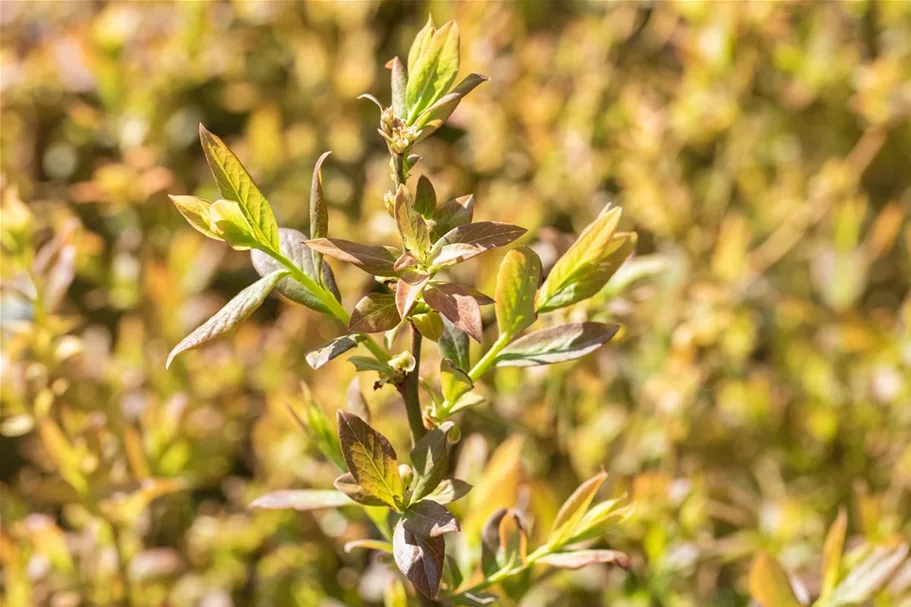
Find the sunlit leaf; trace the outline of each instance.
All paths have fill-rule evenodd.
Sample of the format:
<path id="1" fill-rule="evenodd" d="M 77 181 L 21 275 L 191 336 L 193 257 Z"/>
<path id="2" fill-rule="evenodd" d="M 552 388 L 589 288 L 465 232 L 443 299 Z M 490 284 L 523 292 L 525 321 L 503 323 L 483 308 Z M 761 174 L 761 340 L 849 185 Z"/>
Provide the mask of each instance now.
<path id="1" fill-rule="evenodd" d="M 167 358 L 166 367 L 169 367 L 174 358 L 180 353 L 197 347 L 220 337 L 229 332 L 246 319 L 263 303 L 278 281 L 288 273 L 280 270 L 266 276 L 243 290 L 207 321 L 176 345 Z"/>
<path id="2" fill-rule="evenodd" d="M 423 259 L 430 247 L 430 232 L 426 223 L 414 206 L 407 189 L 404 185 L 400 185 L 397 189 L 394 201 L 394 215 L 405 247 L 417 257 Z"/>
<path id="3" fill-rule="evenodd" d="M 331 152 L 325 152 L 318 159 L 314 167 L 311 184 L 310 199 L 310 236 L 314 239 L 324 238 L 328 236 L 328 210 L 324 196 L 322 184 L 321 166 Z M 321 268 L 322 260 L 322 255 L 317 249 L 312 249 L 313 268 Z"/>
<path id="4" fill-rule="evenodd" d="M 480 73 L 471 73 L 450 92 L 442 97 L 418 116 L 414 124 L 422 130 L 415 142 L 420 142 L 441 127 L 456 109 L 464 97 L 480 84 L 490 79 Z"/>
<path id="5" fill-rule="evenodd" d="M 301 511 L 308 511 L 354 505 L 354 502 L 341 492 L 332 490 L 281 490 L 264 495 L 251 502 L 248 508 L 255 509 L 291 509 Z"/>
<path id="6" fill-rule="evenodd" d="M 550 554 L 538 559 L 538 563 L 564 569 L 578 569 L 593 564 L 606 564 L 615 565 L 624 569 L 629 568 L 629 557 L 621 551 L 603 549 L 596 549 L 592 550 L 580 550 L 564 553 Z"/>
<path id="7" fill-rule="evenodd" d="M 424 292 L 424 301 L 433 309 L 437 311 L 452 322 L 455 326 L 479 342 L 481 341 L 482 325 L 480 306 L 475 294 L 460 285 L 450 284 L 428 286 Z"/>
<path id="8" fill-rule="evenodd" d="M 592 322 L 581 322 L 554 326 L 531 333 L 520 338 L 508 345 L 497 357 L 497 366 L 531 366 L 563 362 L 575 359 L 592 352 L 611 339 L 620 328 L 616 325 Z"/>
<path id="9" fill-rule="evenodd" d="M 306 246 L 307 236 L 298 230 L 283 228 L 279 230 L 280 236 L 280 250 L 281 254 L 317 283 L 322 282 L 324 288 L 330 292 L 336 300 L 341 301 L 341 297 L 335 284 L 335 280 L 327 263 L 322 262 L 323 274 L 321 282 L 314 269 L 311 250 Z M 292 276 L 287 276 L 276 283 L 275 290 L 290 300 L 325 314 L 331 313 L 316 295 Z M 251 260 L 254 268 L 261 277 L 274 271 L 285 269 L 281 263 L 266 253 L 255 249 L 251 253 Z"/>
<path id="10" fill-rule="evenodd" d="M 237 250 L 245 250 L 260 247 L 260 241 L 255 233 L 252 226 L 237 202 L 219 199 L 209 207 L 210 230 Z"/>
<path id="11" fill-rule="evenodd" d="M 472 488 L 471 484 L 459 479 L 443 479 L 433 491 L 426 495 L 426 499 L 432 500 L 444 505 L 455 501 L 467 495 Z"/>
<path id="12" fill-rule="evenodd" d="M 548 546 L 555 547 L 561 546 L 574 532 L 587 511 L 596 493 L 607 477 L 607 473 L 603 469 L 600 473 L 582 483 L 562 505 L 553 523 L 547 539 Z"/>
<path id="13" fill-rule="evenodd" d="M 330 257 L 352 264 L 370 274 L 381 276 L 395 276 L 398 272 L 393 268 L 401 252 L 391 247 L 364 245 L 341 239 L 325 238 L 306 241 L 306 245 L 310 248 Z"/>
<path id="14" fill-rule="evenodd" d="M 356 549 L 376 550 L 390 554 L 393 554 L 393 547 L 391 543 L 386 541 L 373 539 L 362 539 L 358 540 L 350 541 L 343 546 L 346 553 L 349 553 Z"/>
<path id="15" fill-rule="evenodd" d="M 456 366 L 451 360 L 445 358 L 441 361 L 440 368 L 440 376 L 441 388 L 444 399 L 449 403 L 453 403 L 457 402 L 459 398 L 473 388 L 473 383 L 467 373 Z"/>
<path id="16" fill-rule="evenodd" d="M 337 337 L 324 344 L 315 350 L 310 352 L 306 355 L 306 359 L 311 368 L 318 369 L 334 358 L 354 348 L 365 339 L 363 335 L 357 334 L 349 334 Z"/>
<path id="17" fill-rule="evenodd" d="M 393 537 L 393 551 L 394 559 L 399 569 L 421 594 L 430 599 L 434 599 L 438 593 L 443 570 L 445 555 L 445 542 L 443 536 L 431 537 L 421 537 L 405 529 L 404 525 L 401 520 L 395 527 Z"/>
<path id="18" fill-rule="evenodd" d="M 180 195 L 170 195 L 169 197 L 190 225 L 198 231 L 208 237 L 217 240 L 223 240 L 221 236 L 210 230 L 210 221 L 209 208 L 212 203 L 194 196 Z"/>
<path id="19" fill-rule="evenodd" d="M 541 261 L 531 249 L 521 247 L 508 252 L 501 263 L 498 273 L 496 291 L 496 315 L 499 332 L 511 338 L 532 324 L 536 320 L 535 303 L 535 295 L 541 275 Z"/>
<path id="20" fill-rule="evenodd" d="M 455 21 L 449 21 L 434 32 L 428 44 L 411 65 L 411 52 L 409 57 L 408 81 L 406 91 L 406 104 L 408 108 L 408 123 L 412 124 L 420 113 L 447 92 L 459 71 L 459 30 Z"/>
<path id="21" fill-rule="evenodd" d="M 353 475 L 349 472 L 342 475 L 335 479 L 334 484 L 337 490 L 344 494 L 353 501 L 366 506 L 381 506 L 386 505 L 384 501 L 370 493 L 358 484 Z"/>
<path id="22" fill-rule="evenodd" d="M 463 262 L 488 250 L 508 244 L 523 235 L 527 230 L 515 225 L 498 222 L 485 221 L 463 225 L 452 229 L 435 242 L 429 256 L 434 266 L 438 268 Z"/>
<path id="23" fill-rule="evenodd" d="M 398 509 L 402 506 L 403 483 L 399 474 L 396 454 L 392 446 L 386 438 L 355 415 L 339 410 L 337 414 L 340 441 L 344 458 L 351 474 L 357 483 L 369 493 L 383 501 L 386 505 Z"/>
<path id="24" fill-rule="evenodd" d="M 749 587 L 751 595 L 764 607 L 801 607 L 795 596 L 787 575 L 776 560 L 766 552 L 761 552 L 754 560 L 751 566 L 749 574 Z"/>
<path id="25" fill-rule="evenodd" d="M 399 279 L 396 286 L 395 299 L 397 311 L 401 318 L 406 317 L 423 291 L 429 280 L 429 276 L 425 274 L 420 274 L 412 273 Z"/>
<path id="26" fill-rule="evenodd" d="M 412 488 L 412 499 L 416 501 L 423 498 L 432 492 L 449 472 L 449 452 L 447 440 L 447 434 L 452 422 L 447 422 L 448 426 L 435 428 L 427 432 L 415 445 L 410 454 L 411 460 L 415 473 L 415 478 Z"/>
<path id="27" fill-rule="evenodd" d="M 388 294 L 373 293 L 366 296 L 359 301 L 351 315 L 348 328 L 353 332 L 376 333 L 388 330 L 396 326 L 402 320 L 397 310 L 395 296 Z"/>

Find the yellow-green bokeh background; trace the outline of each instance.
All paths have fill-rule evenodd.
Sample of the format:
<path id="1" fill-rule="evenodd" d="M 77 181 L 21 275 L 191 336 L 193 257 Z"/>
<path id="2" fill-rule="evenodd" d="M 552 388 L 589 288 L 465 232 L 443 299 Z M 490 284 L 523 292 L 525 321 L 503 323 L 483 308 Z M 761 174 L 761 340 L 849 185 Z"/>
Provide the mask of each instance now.
<path id="1" fill-rule="evenodd" d="M 3 350 L 0 473 L 4 605 L 101 605 L 121 602 L 116 538 L 143 605 L 374 605 L 380 600 L 386 569 L 361 553 L 344 554 L 343 542 L 369 534 L 368 523 L 331 514 L 249 513 L 244 505 L 268 489 L 330 485 L 334 474 L 284 411 L 304 380 L 326 412 L 342 406 L 352 367 L 339 360 L 314 373 L 303 356 L 341 329 L 307 310 L 273 298 L 231 338 L 185 355 L 167 372 L 165 355 L 176 342 L 255 277 L 248 258 L 191 230 L 167 198 L 168 192 L 217 197 L 196 136 L 199 121 L 226 140 L 257 180 L 283 226 L 306 229 L 311 166 L 323 150 L 334 152 L 323 169 L 332 235 L 377 243 L 393 243 L 396 228 L 383 209 L 389 162 L 373 105 L 355 98 L 365 91 L 389 99 L 387 59 L 403 53 L 430 11 L 438 24 L 455 17 L 462 32 L 462 69 L 491 76 L 418 151 L 441 199 L 474 192 L 478 218 L 519 223 L 544 242 L 559 243 L 586 225 L 609 200 L 624 207 L 623 228 L 639 232 L 640 280 L 567 312 L 571 318 L 616 319 L 626 327 L 622 337 L 580 363 L 527 372 L 500 371 L 487 387 L 494 403 L 462 418 L 466 447 L 459 471 L 478 482 L 485 458 L 511 433 L 525 436 L 518 466 L 456 512 L 467 519 L 500 504 L 524 503 L 541 530 L 574 485 L 603 466 L 611 473 L 608 493 L 627 493 L 640 504 L 635 516 L 606 539 L 634 560 L 628 575 L 596 567 L 548 578 L 524 605 L 692 606 L 748 604 L 745 572 L 754 553 L 768 549 L 812 591 L 817 587 L 822 536 L 841 505 L 848 510 L 850 537 L 874 542 L 911 533 L 911 223 L 911 2 L 895 1 L 829 3 L 719 2 L 644 3 L 567 1 L 430 3 L 316 2 L 3 2 L 0 6 L 0 133 L 3 199 Z M 370 396 L 378 427 L 407 453 L 407 425 L 388 388 Z M 178 479 L 183 488 L 131 511 L 121 488 L 143 478 Z M 458 276 L 491 293 L 499 256 L 495 252 L 467 265 Z M 348 309 L 367 286 L 358 270 L 336 267 Z M 45 294 L 42 310 L 26 303 L 32 282 Z M 72 484 L 88 486 L 91 500 L 75 494 Z M 899 604 L 900 589 L 877 605 Z"/>

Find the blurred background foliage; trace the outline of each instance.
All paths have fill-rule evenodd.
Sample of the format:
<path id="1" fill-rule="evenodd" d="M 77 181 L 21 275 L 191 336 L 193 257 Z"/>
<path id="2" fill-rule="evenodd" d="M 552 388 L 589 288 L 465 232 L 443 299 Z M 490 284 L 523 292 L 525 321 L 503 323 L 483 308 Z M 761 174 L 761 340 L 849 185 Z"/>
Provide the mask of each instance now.
<path id="1" fill-rule="evenodd" d="M 389 570 L 372 556 L 342 551 L 343 542 L 370 534 L 369 523 L 342 513 L 247 512 L 246 503 L 269 489 L 330 486 L 334 473 L 284 410 L 302 404 L 301 379 L 327 413 L 341 406 L 354 369 L 340 360 L 313 374 L 303 355 L 341 331 L 315 314 L 274 298 L 231 338 L 187 355 L 168 372 L 163 366 L 169 348 L 256 276 L 247 258 L 193 232 L 167 199 L 166 192 L 216 197 L 196 135 L 199 121 L 224 138 L 258 181 L 282 225 L 306 229 L 310 170 L 321 151 L 334 151 L 323 171 L 334 234 L 383 243 L 395 241 L 395 226 L 383 209 L 388 159 L 372 104 L 355 98 L 368 90 L 388 100 L 387 59 L 402 53 L 431 10 L 437 23 L 456 17 L 462 30 L 463 72 L 479 71 L 493 78 L 461 104 L 448 126 L 418 147 L 442 199 L 475 192 L 480 218 L 517 223 L 537 232 L 545 266 L 611 199 L 624 207 L 624 228 L 639 231 L 639 250 L 631 268 L 594 300 L 566 312 L 569 317 L 620 320 L 626 332 L 594 356 L 527 375 L 504 368 L 486 386 L 492 403 L 464 415 L 457 474 L 476 488 L 456 509 L 470 535 L 497 506 L 519 504 L 544 531 L 563 498 L 603 464 L 612 494 L 627 492 L 639 505 L 634 517 L 607 540 L 633 558 L 630 573 L 594 567 L 550 577 L 525 599 L 525 605 L 748 605 L 748 564 L 758 551 L 771 552 L 811 595 L 818 591 L 822 538 L 841 505 L 848 509 L 848 546 L 911 535 L 911 31 L 911 2 L 895 1 L 843 3 L 369 2 L 254 2 L 118 3 L 3 1 L 2 8 L 2 405 L 0 451 L 3 604 L 64 606 L 114 604 L 155 605 L 371 605 L 381 603 Z M 392 387 L 368 394 L 377 426 L 406 450 L 408 428 Z M 910 564 L 875 604 L 909 605 Z M 490 293 L 498 259 L 494 253 L 464 267 Z M 344 293 L 370 288 L 358 270 L 335 268 Z"/>

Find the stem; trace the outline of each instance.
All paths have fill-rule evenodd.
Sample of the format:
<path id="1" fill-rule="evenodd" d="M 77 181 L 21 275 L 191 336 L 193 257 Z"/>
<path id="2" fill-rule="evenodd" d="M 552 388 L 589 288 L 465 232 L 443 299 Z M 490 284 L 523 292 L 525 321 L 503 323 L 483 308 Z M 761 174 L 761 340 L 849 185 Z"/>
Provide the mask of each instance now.
<path id="1" fill-rule="evenodd" d="M 508 344 L 512 337 L 507 334 L 500 334 L 497 339 L 491 347 L 469 372 L 468 375 L 472 382 L 475 382 L 487 372 L 494 364 L 498 355 Z M 450 410 L 455 403 L 444 402 L 441 408 L 441 414 L 442 420 L 449 416 Z"/>
<path id="2" fill-rule="evenodd" d="M 415 362 L 413 370 L 406 375 L 404 380 L 398 387 L 403 398 L 414 444 L 423 437 L 426 431 L 424 427 L 419 394 L 420 353 L 422 342 L 422 335 L 412 323 L 410 327 L 411 335 L 411 352 Z"/>
<path id="3" fill-rule="evenodd" d="M 400 154 L 393 154 L 393 161 L 395 169 L 395 182 L 396 186 L 405 184 L 407 178 L 405 174 L 404 159 L 404 155 Z"/>
<path id="4" fill-rule="evenodd" d="M 347 327 L 350 320 L 350 316 L 338 300 L 323 288 L 291 261 L 279 253 L 272 251 L 264 251 L 288 269 L 293 277 L 311 291 L 330 312 L 336 318 Z M 363 343 L 380 362 L 388 362 L 390 355 L 368 335 L 365 335 L 366 339 Z"/>
<path id="5" fill-rule="evenodd" d="M 502 570 L 495 573 L 481 582 L 464 590 L 453 596 L 458 596 L 481 591 L 512 576 L 520 574 L 535 564 L 536 561 L 550 553 L 551 552 L 546 545 L 541 547 L 528 556 L 524 564 L 518 566 L 511 569 Z"/>

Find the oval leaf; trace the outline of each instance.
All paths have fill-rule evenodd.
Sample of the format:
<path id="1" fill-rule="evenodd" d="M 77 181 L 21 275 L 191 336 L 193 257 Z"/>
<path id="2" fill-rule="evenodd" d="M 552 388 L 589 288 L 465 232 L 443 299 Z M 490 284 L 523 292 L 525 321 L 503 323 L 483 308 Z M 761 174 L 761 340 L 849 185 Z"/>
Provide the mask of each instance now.
<path id="1" fill-rule="evenodd" d="M 391 247 L 364 245 L 341 239 L 321 238 L 306 241 L 306 245 L 310 248 L 330 257 L 352 264 L 370 274 L 380 276 L 394 276 L 398 273 L 394 268 L 400 253 Z"/>
<path id="2" fill-rule="evenodd" d="M 341 492 L 354 501 L 363 505 L 370 506 L 384 506 L 385 504 L 382 500 L 374 496 L 361 487 L 350 472 L 338 477 L 333 483 L 337 490 Z"/>
<path id="3" fill-rule="evenodd" d="M 447 318 L 457 327 L 480 343 L 482 336 L 482 323 L 480 305 L 474 291 L 456 284 L 444 284 L 428 287 L 424 293 L 424 301 L 432 308 Z"/>
<path id="4" fill-rule="evenodd" d="M 422 595 L 432 600 L 437 596 L 442 576 L 445 554 L 445 542 L 443 536 L 432 537 L 421 537 L 405 529 L 402 520 L 395 527 L 393 538 L 393 553 L 396 564 L 400 570 Z"/>
<path id="5" fill-rule="evenodd" d="M 496 294 L 496 315 L 499 333 L 513 337 L 532 324 L 536 320 L 535 303 L 535 294 L 540 280 L 541 270 L 541 263 L 537 254 L 527 247 L 520 247 L 507 253 L 500 266 L 497 279 Z"/>
<path id="6" fill-rule="evenodd" d="M 349 323 L 349 330 L 354 332 L 375 333 L 386 331 L 397 326 L 401 319 L 397 310 L 395 296 L 388 294 L 373 293 L 366 296 L 359 301 L 352 313 Z"/>
<path id="7" fill-rule="evenodd" d="M 490 249 L 505 245 L 515 240 L 526 233 L 526 229 L 507 223 L 486 221 L 463 225 L 452 229 L 444 235 L 433 245 L 430 254 L 434 267 L 443 267 L 459 263 L 478 255 Z"/>
<path id="8" fill-rule="evenodd" d="M 497 357 L 497 366 L 532 366 L 557 363 L 572 360 L 583 356 L 593 351 L 611 339 L 619 329 L 618 325 L 590 322 L 580 322 L 555 326 L 531 333 L 518 339 L 505 348 Z"/>
<path id="9" fill-rule="evenodd" d="M 389 506 L 396 509 L 400 509 L 403 492 L 403 483 L 398 471 L 396 453 L 387 439 L 355 415 L 339 410 L 337 414 L 339 435 L 343 456 L 353 478 L 363 489 Z"/>
<path id="10" fill-rule="evenodd" d="M 362 335 L 358 334 L 350 334 L 335 338 L 324 344 L 317 349 L 308 353 L 306 359 L 311 368 L 318 369 L 333 359 L 345 352 L 354 348 L 366 338 Z"/>
<path id="11" fill-rule="evenodd" d="M 422 538 L 435 538 L 449 533 L 458 532 L 460 528 L 458 521 L 444 506 L 434 501 L 422 500 L 411 505 L 406 511 L 402 519 L 402 524 L 406 530 Z"/>
<path id="12" fill-rule="evenodd" d="M 313 269 L 312 251 L 306 246 L 307 235 L 297 230 L 285 228 L 279 228 L 281 254 L 293 263 L 317 283 L 321 282 Z M 331 313 L 319 299 L 305 286 L 291 276 L 280 279 L 276 285 L 275 290 L 290 300 L 325 314 Z M 266 253 L 255 249 L 250 252 L 253 268 L 263 277 L 273 271 L 284 269 L 283 265 Z M 323 261 L 322 266 L 323 270 L 322 285 L 340 302 L 342 300 L 328 264 Z"/>

